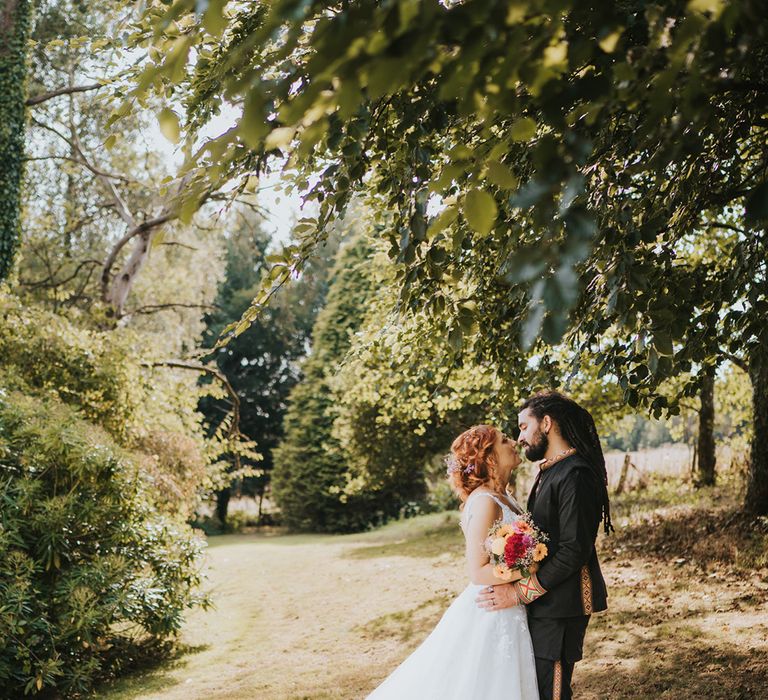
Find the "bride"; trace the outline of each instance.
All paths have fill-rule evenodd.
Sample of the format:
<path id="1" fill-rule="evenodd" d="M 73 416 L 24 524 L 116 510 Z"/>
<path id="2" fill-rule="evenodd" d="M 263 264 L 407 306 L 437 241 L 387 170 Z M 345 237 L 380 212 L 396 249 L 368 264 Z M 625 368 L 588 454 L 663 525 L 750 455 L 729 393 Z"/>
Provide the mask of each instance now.
<path id="1" fill-rule="evenodd" d="M 502 697 L 506 700 L 538 700 L 534 656 L 524 607 L 520 605 L 495 611 L 480 609 L 475 602 L 476 594 L 485 587 L 504 582 L 495 575 L 484 545 L 490 526 L 500 518 L 506 523 L 513 522 L 522 509 L 505 495 L 505 487 L 511 473 L 521 462 L 515 442 L 492 426 L 478 425 L 461 434 L 452 444 L 449 459 L 448 475 L 452 487 L 462 501 L 461 527 L 466 541 L 466 562 L 470 583 L 451 605 L 428 637 L 368 698 L 372 700 L 467 700 Z M 516 571 L 512 581 L 521 577 Z"/>

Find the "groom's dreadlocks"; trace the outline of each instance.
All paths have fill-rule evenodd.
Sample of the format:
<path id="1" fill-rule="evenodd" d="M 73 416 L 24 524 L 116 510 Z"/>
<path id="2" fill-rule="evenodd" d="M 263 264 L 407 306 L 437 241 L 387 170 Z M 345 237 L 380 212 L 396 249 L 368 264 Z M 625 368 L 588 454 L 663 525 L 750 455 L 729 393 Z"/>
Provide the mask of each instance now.
<path id="1" fill-rule="evenodd" d="M 602 487 L 602 511 L 604 531 L 607 535 L 614 529 L 611 521 L 607 474 L 604 457 L 594 421 L 590 413 L 573 400 L 556 391 L 548 391 L 535 394 L 523 403 L 520 410 L 528 409 L 539 421 L 547 414 L 558 424 L 562 436 L 587 462 L 597 477 Z"/>

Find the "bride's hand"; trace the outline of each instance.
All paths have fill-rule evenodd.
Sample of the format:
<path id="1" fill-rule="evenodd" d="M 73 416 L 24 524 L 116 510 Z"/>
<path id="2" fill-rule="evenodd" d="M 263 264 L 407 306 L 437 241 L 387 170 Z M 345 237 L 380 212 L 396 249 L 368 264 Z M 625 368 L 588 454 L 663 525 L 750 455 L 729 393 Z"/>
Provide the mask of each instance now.
<path id="1" fill-rule="evenodd" d="M 494 611 L 503 609 L 513 607 L 519 604 L 519 599 L 513 585 L 511 584 L 502 584 L 483 588 L 476 599 L 477 606 L 490 611 Z"/>

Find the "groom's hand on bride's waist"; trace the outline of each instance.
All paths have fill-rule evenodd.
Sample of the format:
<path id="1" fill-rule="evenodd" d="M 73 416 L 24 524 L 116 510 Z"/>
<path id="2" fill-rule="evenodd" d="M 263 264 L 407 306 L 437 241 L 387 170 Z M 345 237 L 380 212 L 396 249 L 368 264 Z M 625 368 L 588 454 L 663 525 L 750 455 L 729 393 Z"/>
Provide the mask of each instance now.
<path id="1" fill-rule="evenodd" d="M 546 590 L 540 583 L 535 572 L 533 572 L 528 576 L 523 578 L 513 584 L 516 593 L 521 604 L 529 604 L 546 593 Z"/>
<path id="2" fill-rule="evenodd" d="M 487 586 L 482 589 L 476 598 L 476 602 L 479 607 L 489 611 L 500 610 L 516 606 L 521 602 L 515 588 L 515 584 L 507 583 L 491 586 Z"/>

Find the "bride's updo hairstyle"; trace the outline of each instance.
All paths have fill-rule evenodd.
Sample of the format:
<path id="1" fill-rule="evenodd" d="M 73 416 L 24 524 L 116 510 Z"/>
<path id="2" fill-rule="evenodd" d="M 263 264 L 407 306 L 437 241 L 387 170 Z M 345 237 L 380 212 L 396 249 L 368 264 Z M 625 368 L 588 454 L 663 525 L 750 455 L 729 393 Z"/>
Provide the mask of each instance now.
<path id="1" fill-rule="evenodd" d="M 451 453 L 446 459 L 448 479 L 453 490 L 460 498 L 463 503 L 472 491 L 481 486 L 487 485 L 495 491 L 503 491 L 503 486 L 499 481 L 496 470 L 497 466 L 494 448 L 499 432 L 495 427 L 488 425 L 478 425 L 472 427 L 457 437 L 451 445 Z"/>

